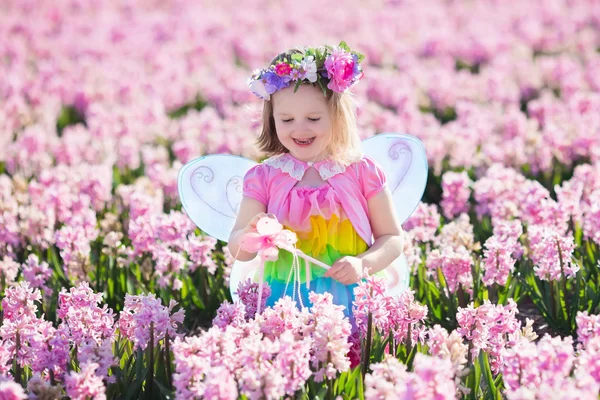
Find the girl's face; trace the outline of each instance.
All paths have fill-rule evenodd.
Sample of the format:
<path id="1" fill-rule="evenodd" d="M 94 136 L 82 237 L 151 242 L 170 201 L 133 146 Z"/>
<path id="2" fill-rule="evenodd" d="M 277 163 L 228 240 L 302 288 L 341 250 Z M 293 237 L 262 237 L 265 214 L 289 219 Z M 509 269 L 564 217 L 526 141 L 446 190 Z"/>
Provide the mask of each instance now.
<path id="1" fill-rule="evenodd" d="M 326 150 L 332 134 L 332 123 L 326 98 L 320 89 L 307 84 L 302 84 L 294 94 L 294 84 L 289 87 L 275 92 L 271 98 L 273 105 L 273 113 L 278 139 L 289 151 L 292 156 L 300 160 L 308 162 L 310 161 L 317 162 L 327 157 Z"/>

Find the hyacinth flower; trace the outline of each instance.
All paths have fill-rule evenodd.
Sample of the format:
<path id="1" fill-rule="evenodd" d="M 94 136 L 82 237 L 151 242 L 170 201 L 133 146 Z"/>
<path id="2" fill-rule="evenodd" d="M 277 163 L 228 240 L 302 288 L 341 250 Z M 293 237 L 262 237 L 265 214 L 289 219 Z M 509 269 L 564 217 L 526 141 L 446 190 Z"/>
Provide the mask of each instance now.
<path id="1" fill-rule="evenodd" d="M 428 311 L 427 306 L 422 305 L 415 301 L 413 291 L 409 289 L 398 296 L 389 296 L 385 294 L 385 282 L 380 278 L 373 276 L 369 276 L 359 282 L 358 287 L 354 288 L 355 298 L 353 305 L 353 312 L 362 342 L 362 368 L 363 376 L 368 372 L 371 359 L 382 360 L 386 352 L 393 356 L 397 356 L 405 363 L 410 366 L 421 344 L 424 331 L 424 322 Z"/>
<path id="2" fill-rule="evenodd" d="M 163 306 L 161 300 L 156 298 L 154 294 L 133 296 L 126 294 L 125 306 L 119 317 L 119 335 L 127 340 L 132 344 L 132 348 L 124 347 L 124 355 L 129 355 L 130 361 L 135 357 L 136 368 L 140 368 L 145 357 L 146 365 L 144 374 L 128 376 L 128 380 L 134 379 L 133 386 L 137 392 L 141 391 L 144 380 L 145 386 L 144 392 L 150 397 L 156 389 L 155 375 L 158 365 L 162 364 L 164 368 L 158 368 L 161 377 L 166 380 L 167 386 L 172 387 L 171 346 L 171 342 L 178 337 L 177 328 L 183 323 L 184 315 L 184 309 L 172 312 L 177 303 L 172 299 L 168 306 Z M 162 340 L 162 346 L 158 345 Z"/>
<path id="3" fill-rule="evenodd" d="M 521 269 L 528 294 L 544 318 L 553 329 L 564 334 L 574 334 L 576 330 L 576 314 L 582 310 L 595 310 L 598 304 L 598 290 L 595 283 L 598 272 L 593 270 L 581 271 L 581 256 L 575 258 L 575 245 L 572 233 L 561 233 L 555 228 L 547 226 L 529 226 L 527 234 L 530 257 L 521 264 Z M 583 290 L 586 285 L 588 289 Z"/>

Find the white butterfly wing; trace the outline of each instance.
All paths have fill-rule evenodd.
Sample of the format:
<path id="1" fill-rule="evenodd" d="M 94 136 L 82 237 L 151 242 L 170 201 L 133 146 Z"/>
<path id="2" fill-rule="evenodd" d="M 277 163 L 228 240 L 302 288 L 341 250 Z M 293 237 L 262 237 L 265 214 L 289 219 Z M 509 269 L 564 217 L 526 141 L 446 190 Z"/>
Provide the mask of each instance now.
<path id="1" fill-rule="evenodd" d="M 389 188 L 392 194 L 395 209 L 400 223 L 404 223 L 415 210 L 422 198 L 426 185 L 428 173 L 428 164 L 424 146 L 420 140 L 413 136 L 405 134 L 389 133 L 381 133 L 363 141 L 363 150 L 365 154 L 379 163 L 385 172 Z M 387 295 L 398 295 L 408 288 L 410 279 L 410 270 L 405 256 L 401 254 L 384 272 L 387 283 Z"/>
<path id="2" fill-rule="evenodd" d="M 195 224 L 204 232 L 220 240 L 227 242 L 236 220 L 243 195 L 243 179 L 248 170 L 254 166 L 256 162 L 242 157 L 222 154 L 209 155 L 190 161 L 180 169 L 178 176 L 178 191 L 184 209 Z"/>
<path id="3" fill-rule="evenodd" d="M 385 172 L 389 187 L 392 195 L 398 218 L 401 224 L 405 222 L 415 210 L 422 198 L 427 181 L 428 171 L 428 164 L 424 146 L 420 140 L 411 135 L 394 133 L 381 133 L 363 141 L 363 149 L 365 154 L 379 163 Z"/>

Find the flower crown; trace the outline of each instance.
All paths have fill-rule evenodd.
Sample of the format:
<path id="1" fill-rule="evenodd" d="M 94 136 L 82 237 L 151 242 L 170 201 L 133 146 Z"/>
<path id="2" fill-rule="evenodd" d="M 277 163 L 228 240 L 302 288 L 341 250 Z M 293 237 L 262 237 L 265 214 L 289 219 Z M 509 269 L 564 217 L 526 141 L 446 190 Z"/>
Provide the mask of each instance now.
<path id="1" fill-rule="evenodd" d="M 326 88 L 339 93 L 343 92 L 363 77 L 363 72 L 360 64 L 364 58 L 364 55 L 350 50 L 346 43 L 342 41 L 338 47 L 324 46 L 313 48 L 306 48 L 303 53 L 292 54 L 279 59 L 276 64 L 261 70 L 255 70 L 247 82 L 252 92 L 261 99 L 270 100 L 270 95 L 278 90 L 289 87 L 291 83 L 295 81 L 294 94 L 303 83 L 318 84 L 326 97 Z"/>

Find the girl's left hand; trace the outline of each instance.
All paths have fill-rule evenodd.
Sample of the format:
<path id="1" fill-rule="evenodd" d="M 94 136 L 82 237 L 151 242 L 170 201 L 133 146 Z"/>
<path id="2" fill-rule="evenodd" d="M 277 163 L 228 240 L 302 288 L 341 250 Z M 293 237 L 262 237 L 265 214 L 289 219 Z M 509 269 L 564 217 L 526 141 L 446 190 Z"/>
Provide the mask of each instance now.
<path id="1" fill-rule="evenodd" d="M 359 281 L 363 271 L 363 261 L 356 257 L 346 256 L 337 260 L 332 266 L 324 275 L 326 277 L 330 277 L 338 281 L 343 284 L 348 285 L 355 283 Z"/>

